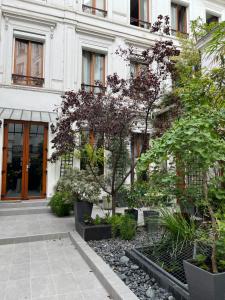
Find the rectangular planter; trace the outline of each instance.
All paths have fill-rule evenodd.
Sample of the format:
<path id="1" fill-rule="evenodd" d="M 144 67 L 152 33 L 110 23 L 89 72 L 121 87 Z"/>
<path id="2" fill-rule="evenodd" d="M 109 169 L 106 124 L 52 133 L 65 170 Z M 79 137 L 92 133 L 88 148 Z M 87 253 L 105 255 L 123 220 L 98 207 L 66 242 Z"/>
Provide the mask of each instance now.
<path id="1" fill-rule="evenodd" d="M 188 285 L 183 283 L 167 272 L 158 265 L 151 260 L 146 257 L 141 251 L 144 248 L 138 248 L 140 249 L 135 249 L 128 251 L 126 251 L 126 255 L 133 261 L 143 269 L 144 269 L 147 274 L 151 275 L 157 280 L 160 285 L 169 291 L 173 294 L 176 300 L 189 300 L 190 298 L 188 287 Z"/>
<path id="2" fill-rule="evenodd" d="M 224 300 L 225 298 L 225 272 L 221 273 L 218 273 L 214 274 L 200 268 L 188 261 L 183 261 L 187 280 L 189 288 L 191 299 L 192 300 Z"/>
<path id="3" fill-rule="evenodd" d="M 111 232 L 111 225 L 103 224 L 105 225 L 87 225 L 83 223 L 79 222 L 75 222 L 75 227 L 77 231 L 80 235 L 85 241 L 96 240 L 108 239 L 112 237 Z"/>

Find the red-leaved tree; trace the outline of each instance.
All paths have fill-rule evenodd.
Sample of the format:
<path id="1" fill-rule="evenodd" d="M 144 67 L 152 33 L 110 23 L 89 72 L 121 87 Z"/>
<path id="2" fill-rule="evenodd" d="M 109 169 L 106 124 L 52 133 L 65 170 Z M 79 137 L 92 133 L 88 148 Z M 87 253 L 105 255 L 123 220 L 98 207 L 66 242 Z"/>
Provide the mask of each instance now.
<path id="1" fill-rule="evenodd" d="M 147 49 L 139 53 L 134 48 L 122 49 L 117 49 L 117 54 L 122 56 L 127 61 L 135 60 L 145 67 L 140 69 L 136 75 L 133 74 L 129 79 L 122 79 L 116 73 L 107 77 L 105 86 L 100 82 L 95 83 L 99 86 L 98 93 L 90 92 L 81 89 L 77 92 L 72 91 L 66 92 L 60 107 L 58 108 L 59 117 L 55 126 L 52 125 L 52 131 L 55 135 L 52 141 L 53 145 L 54 151 L 50 159 L 53 162 L 60 158 L 63 154 L 73 153 L 75 149 L 80 149 L 81 144 L 75 136 L 85 130 L 89 130 L 93 132 L 104 136 L 104 148 L 110 153 L 111 161 L 107 179 L 100 177 L 98 172 L 90 160 L 87 161 L 91 173 L 104 192 L 108 194 L 112 200 L 112 213 L 115 214 L 116 204 L 116 200 L 118 192 L 128 177 L 137 165 L 133 164 L 121 175 L 118 181 L 118 174 L 120 170 L 121 159 L 124 154 L 124 145 L 129 139 L 134 128 L 140 123 L 144 139 L 144 144 L 141 152 L 145 152 L 148 147 L 149 131 L 149 127 L 151 123 L 150 116 L 154 111 L 162 94 L 164 82 L 174 73 L 174 64 L 171 58 L 175 56 L 179 55 L 179 51 L 168 37 L 170 29 L 168 17 L 159 16 L 157 22 L 152 26 L 151 31 L 156 33 L 159 38 Z"/>

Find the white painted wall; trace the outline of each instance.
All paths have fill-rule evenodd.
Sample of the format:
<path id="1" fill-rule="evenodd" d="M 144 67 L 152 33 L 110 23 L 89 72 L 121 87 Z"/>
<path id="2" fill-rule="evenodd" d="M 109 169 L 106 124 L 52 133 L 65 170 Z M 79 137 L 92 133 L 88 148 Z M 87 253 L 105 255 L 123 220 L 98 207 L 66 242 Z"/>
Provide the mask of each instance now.
<path id="1" fill-rule="evenodd" d="M 129 25 L 130 11 L 130 0 L 107 0 L 108 17 L 103 18 L 87 14 L 82 12 L 82 0 L 0 0 L 0 107 L 20 108 L 45 111 L 52 111 L 60 102 L 60 95 L 65 91 L 71 89 L 77 90 L 81 85 L 82 55 L 82 48 L 98 51 L 107 55 L 106 66 L 108 74 L 115 72 L 122 76 L 126 77 L 128 73 L 127 64 L 114 54 L 118 46 L 131 44 L 142 47 L 147 46 L 156 39 L 156 35 L 149 33 L 148 30 Z M 23 36 L 43 41 L 44 45 L 44 71 L 45 83 L 43 88 L 24 87 L 12 85 L 11 77 L 13 66 L 14 38 Z M 173 0 L 188 7 L 188 21 L 193 20 L 200 16 L 205 20 L 206 10 L 216 14 L 225 20 L 225 0 L 208 1 L 204 0 Z M 159 14 L 170 15 L 171 0 L 151 0 L 150 14 L 154 22 Z M 47 196 L 51 196 L 53 187 L 59 176 L 59 165 L 48 164 L 48 173 Z M 3 129 L 1 127 L 0 132 L 0 173 L 1 175 Z M 49 156 L 51 153 L 51 146 L 49 142 Z M 51 133 L 48 140 L 51 141 Z"/>

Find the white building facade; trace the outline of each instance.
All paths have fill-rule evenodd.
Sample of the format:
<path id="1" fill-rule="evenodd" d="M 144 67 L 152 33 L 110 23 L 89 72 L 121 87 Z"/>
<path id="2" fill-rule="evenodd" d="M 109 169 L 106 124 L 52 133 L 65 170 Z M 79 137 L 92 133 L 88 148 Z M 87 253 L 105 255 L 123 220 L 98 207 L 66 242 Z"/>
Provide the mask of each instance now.
<path id="1" fill-rule="evenodd" d="M 60 176 L 61 162 L 53 164 L 48 162 L 47 158 L 52 154 L 51 141 L 52 137 L 50 127 L 56 116 L 54 112 L 55 107 L 60 104 L 62 94 L 68 90 L 77 90 L 82 87 L 88 89 L 94 89 L 95 80 L 105 80 L 106 76 L 115 72 L 125 78 L 129 76 L 130 68 L 115 52 L 119 46 L 125 47 L 133 45 L 142 49 L 149 46 L 157 37 L 149 32 L 150 23 L 154 22 L 159 14 L 171 16 L 173 39 L 178 31 L 188 34 L 190 21 L 200 17 L 207 22 L 225 20 L 225 0 L 181 0 L 82 0 L 0 0 L 0 151 L 0 187 L 2 200 L 22 200 L 36 198 L 48 198 L 52 196 L 54 186 Z"/>

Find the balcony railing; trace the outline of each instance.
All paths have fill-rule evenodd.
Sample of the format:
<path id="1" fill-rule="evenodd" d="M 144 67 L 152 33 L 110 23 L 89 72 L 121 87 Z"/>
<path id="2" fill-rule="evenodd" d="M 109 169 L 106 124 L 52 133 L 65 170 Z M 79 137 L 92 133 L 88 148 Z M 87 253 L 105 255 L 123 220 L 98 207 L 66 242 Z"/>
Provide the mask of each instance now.
<path id="1" fill-rule="evenodd" d="M 178 31 L 180 30 L 171 29 L 171 35 L 174 36 L 180 36 L 184 38 L 188 38 L 189 36 L 190 35 L 186 32 Z"/>
<path id="2" fill-rule="evenodd" d="M 105 10 L 90 6 L 86 5 L 83 4 L 82 6 L 83 12 L 84 12 L 98 16 L 105 17 L 107 16 L 107 11 Z"/>
<path id="3" fill-rule="evenodd" d="M 44 78 L 28 76 L 17 74 L 12 74 L 12 79 L 14 84 L 22 85 L 35 86 L 42 87 L 44 83 Z"/>
<path id="4" fill-rule="evenodd" d="M 82 83 L 81 85 L 81 89 L 86 91 L 87 92 L 92 92 L 97 94 L 100 93 L 105 93 L 106 89 L 106 88 L 101 86 L 95 85 L 91 85 Z"/>
<path id="5" fill-rule="evenodd" d="M 150 29 L 151 25 L 151 23 L 149 23 L 149 22 L 134 18 L 131 17 L 130 20 L 130 24 L 135 26 L 147 29 Z"/>

